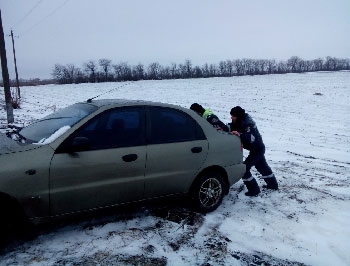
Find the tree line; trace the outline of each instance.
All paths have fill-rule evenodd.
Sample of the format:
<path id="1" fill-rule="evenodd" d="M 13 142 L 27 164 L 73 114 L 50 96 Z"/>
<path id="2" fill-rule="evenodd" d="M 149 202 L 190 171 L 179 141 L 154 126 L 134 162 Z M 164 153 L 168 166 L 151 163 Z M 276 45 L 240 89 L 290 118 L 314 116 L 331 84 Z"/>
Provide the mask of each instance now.
<path id="1" fill-rule="evenodd" d="M 77 67 L 73 64 L 62 65 L 60 64 L 55 64 L 52 74 L 52 76 L 59 84 L 107 82 L 114 82 L 146 80 L 181 79 L 195 78 L 226 77 L 252 75 L 295 73 L 322 71 L 329 71 L 350 70 L 350 59 L 342 59 L 328 56 L 325 58 L 319 58 L 312 60 L 305 60 L 297 56 L 293 56 L 285 61 L 280 61 L 265 59 L 240 59 L 221 61 L 217 64 L 205 64 L 201 66 L 192 65 L 192 61 L 188 59 L 182 64 L 173 63 L 167 66 L 163 66 L 156 62 L 150 64 L 146 66 L 140 63 L 136 65 L 130 65 L 126 62 L 121 62 L 114 65 L 110 59 L 101 59 L 96 62 L 91 60 L 83 64 L 82 68 Z"/>

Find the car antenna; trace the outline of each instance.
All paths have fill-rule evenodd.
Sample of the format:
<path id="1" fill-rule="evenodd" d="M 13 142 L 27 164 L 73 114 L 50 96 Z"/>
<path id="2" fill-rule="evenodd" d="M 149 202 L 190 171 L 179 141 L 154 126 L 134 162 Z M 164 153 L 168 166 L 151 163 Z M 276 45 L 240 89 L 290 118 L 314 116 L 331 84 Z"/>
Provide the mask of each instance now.
<path id="1" fill-rule="evenodd" d="M 92 102 L 92 100 L 97 98 L 101 96 L 109 93 L 113 91 L 121 88 L 134 82 L 127 82 L 129 83 L 125 83 L 121 85 L 106 92 L 98 95 L 94 97 L 88 99 L 87 102 L 90 103 Z"/>

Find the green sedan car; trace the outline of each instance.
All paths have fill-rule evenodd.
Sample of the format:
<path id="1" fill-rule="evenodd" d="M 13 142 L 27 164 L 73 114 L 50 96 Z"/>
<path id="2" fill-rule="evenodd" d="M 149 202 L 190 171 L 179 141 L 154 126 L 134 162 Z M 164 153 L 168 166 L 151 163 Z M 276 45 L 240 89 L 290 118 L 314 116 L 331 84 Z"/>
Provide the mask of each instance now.
<path id="1" fill-rule="evenodd" d="M 171 195 L 182 194 L 190 195 L 200 211 L 207 212 L 215 210 L 222 202 L 224 195 L 228 193 L 230 187 L 242 177 L 245 171 L 241 143 L 239 137 L 217 130 L 192 110 L 168 104 L 141 101 L 119 100 L 92 100 L 75 104 L 60 110 L 22 129 L 10 138 L 2 133 L 0 137 L 0 226 L 2 230 L 14 224 L 23 218 L 36 224 L 55 217 L 137 201 Z"/>

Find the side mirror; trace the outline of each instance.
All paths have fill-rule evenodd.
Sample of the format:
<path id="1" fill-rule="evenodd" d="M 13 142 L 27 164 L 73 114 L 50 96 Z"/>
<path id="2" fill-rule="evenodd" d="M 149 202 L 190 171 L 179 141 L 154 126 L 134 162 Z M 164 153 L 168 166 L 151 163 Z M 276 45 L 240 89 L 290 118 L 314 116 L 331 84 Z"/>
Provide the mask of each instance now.
<path id="1" fill-rule="evenodd" d="M 88 138 L 84 137 L 75 137 L 72 142 L 71 146 L 69 150 L 71 151 L 69 152 L 76 152 L 85 151 L 89 150 L 90 146 L 90 140 Z"/>

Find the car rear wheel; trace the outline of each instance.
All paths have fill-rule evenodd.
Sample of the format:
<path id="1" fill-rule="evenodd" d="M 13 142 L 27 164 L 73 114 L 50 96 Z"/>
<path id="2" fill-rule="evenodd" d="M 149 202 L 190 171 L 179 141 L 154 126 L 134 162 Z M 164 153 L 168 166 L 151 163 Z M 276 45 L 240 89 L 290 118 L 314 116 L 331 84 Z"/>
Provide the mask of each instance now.
<path id="1" fill-rule="evenodd" d="M 222 202 L 224 196 L 225 186 L 222 176 L 219 172 L 212 171 L 208 171 L 203 174 L 197 181 L 193 187 L 192 196 L 198 210 L 204 213 L 210 212 L 216 209 Z"/>

